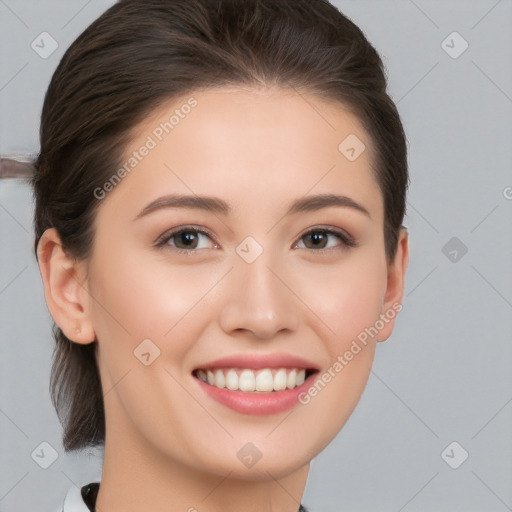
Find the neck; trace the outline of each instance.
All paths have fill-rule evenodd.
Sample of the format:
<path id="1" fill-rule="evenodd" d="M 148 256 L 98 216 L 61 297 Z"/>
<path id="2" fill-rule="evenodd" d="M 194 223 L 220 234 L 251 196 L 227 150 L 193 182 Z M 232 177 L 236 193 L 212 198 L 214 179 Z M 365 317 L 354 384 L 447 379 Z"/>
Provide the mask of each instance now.
<path id="1" fill-rule="evenodd" d="M 251 478 L 234 477 L 233 471 L 222 474 L 215 474 L 187 465 L 162 453 L 155 447 L 147 444 L 138 433 L 127 429 L 125 422 L 122 429 L 113 427 L 109 430 L 109 422 L 107 418 L 107 430 L 101 482 L 96 503 L 96 512 L 136 512 L 149 509 L 153 512 L 228 512 L 244 510 L 244 512 L 298 512 L 309 471 L 309 463 L 284 476 L 274 477 L 269 471 L 259 470 L 256 464 L 252 469 Z M 113 431 L 116 435 L 108 436 Z"/>

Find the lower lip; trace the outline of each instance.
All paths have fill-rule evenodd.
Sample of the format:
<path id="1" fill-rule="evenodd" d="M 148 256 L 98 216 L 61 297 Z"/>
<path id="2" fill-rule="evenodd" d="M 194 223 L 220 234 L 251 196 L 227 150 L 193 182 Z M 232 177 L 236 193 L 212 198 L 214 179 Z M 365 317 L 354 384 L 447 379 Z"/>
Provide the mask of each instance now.
<path id="1" fill-rule="evenodd" d="M 307 391 L 311 385 L 312 380 L 316 374 L 312 374 L 301 385 L 294 388 L 281 391 L 267 392 L 250 392 L 234 391 L 224 388 L 219 388 L 209 384 L 194 376 L 199 385 L 209 397 L 235 411 L 243 414 L 258 415 L 267 415 L 276 414 L 290 409 L 300 403 L 298 397 L 300 393 Z"/>

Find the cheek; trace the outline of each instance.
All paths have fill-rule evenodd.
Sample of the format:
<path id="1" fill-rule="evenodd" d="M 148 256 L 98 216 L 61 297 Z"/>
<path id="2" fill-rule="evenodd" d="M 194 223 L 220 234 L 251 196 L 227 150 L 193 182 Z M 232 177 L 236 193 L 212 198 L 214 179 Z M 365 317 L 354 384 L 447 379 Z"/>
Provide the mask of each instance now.
<path id="1" fill-rule="evenodd" d="M 198 336 L 201 328 L 201 318 L 207 318 L 197 313 L 208 304 L 208 292 L 218 280 L 215 273 L 195 265 L 177 267 L 167 266 L 160 259 L 140 258 L 135 254 L 119 259 L 106 255 L 110 254 L 107 246 L 100 264 L 93 265 L 90 280 L 93 298 L 93 321 L 97 336 L 104 349 L 105 356 L 113 349 L 111 363 L 124 365 L 133 361 L 133 352 L 143 340 L 150 339 L 164 356 L 168 355 L 175 358 L 183 357 L 191 345 L 191 341 Z"/>
<path id="2" fill-rule="evenodd" d="M 303 279 L 304 297 L 308 289 L 306 302 L 315 315 L 309 315 L 310 321 L 315 326 L 317 334 L 321 332 L 323 347 L 326 352 L 326 362 L 313 384 L 301 399 L 307 417 L 321 418 L 324 427 L 321 434 L 313 429 L 307 434 L 313 437 L 318 436 L 318 442 L 324 446 L 334 438 L 349 418 L 358 403 L 366 385 L 373 362 L 376 343 L 376 333 L 371 329 L 379 319 L 386 282 L 386 267 L 375 257 L 361 258 L 346 265 L 340 265 L 338 270 L 320 271 L 314 280 L 316 287 L 310 286 L 312 276 Z"/>
<path id="3" fill-rule="evenodd" d="M 302 402 L 311 417 L 321 418 L 326 427 L 324 433 L 324 442 L 330 441 L 343 426 L 356 406 L 366 385 L 372 365 L 376 346 L 376 333 L 371 329 L 379 318 L 387 282 L 387 269 L 385 262 L 378 250 L 369 250 L 356 253 L 337 267 L 319 269 L 314 277 L 310 274 L 302 280 L 303 293 L 307 295 L 308 306 L 316 313 L 311 318 L 311 322 L 323 331 L 323 343 L 329 357 L 310 390 L 302 398 Z"/>
<path id="4" fill-rule="evenodd" d="M 315 314 L 311 321 L 316 317 L 316 324 L 323 331 L 330 357 L 333 359 L 346 350 L 353 340 L 371 326 L 378 320 L 387 283 L 387 272 L 386 267 L 378 257 L 372 255 L 368 251 L 355 254 L 338 265 L 320 267 L 297 274 L 302 276 L 300 280 L 300 295 L 307 306 Z"/>

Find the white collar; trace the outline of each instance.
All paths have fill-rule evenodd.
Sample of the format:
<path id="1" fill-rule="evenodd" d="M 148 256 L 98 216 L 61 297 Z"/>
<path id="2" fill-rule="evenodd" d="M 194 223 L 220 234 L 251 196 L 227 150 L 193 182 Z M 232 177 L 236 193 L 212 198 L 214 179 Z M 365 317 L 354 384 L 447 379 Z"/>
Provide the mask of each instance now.
<path id="1" fill-rule="evenodd" d="M 62 512 L 90 512 L 87 506 L 84 502 L 81 493 L 81 488 L 73 485 L 67 492 L 63 503 Z"/>

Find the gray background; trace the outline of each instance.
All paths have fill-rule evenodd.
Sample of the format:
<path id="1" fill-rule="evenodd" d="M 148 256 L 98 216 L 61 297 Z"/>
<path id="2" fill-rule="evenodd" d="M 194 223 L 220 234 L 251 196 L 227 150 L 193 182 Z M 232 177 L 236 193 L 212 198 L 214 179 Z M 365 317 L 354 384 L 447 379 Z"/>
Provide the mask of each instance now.
<path id="1" fill-rule="evenodd" d="M 411 182 L 406 223 L 410 233 L 411 260 L 407 275 L 405 304 L 391 339 L 378 346 L 373 372 L 358 408 L 332 444 L 313 461 L 303 502 L 312 512 L 373 511 L 433 511 L 498 512 L 512 510 L 512 170 L 512 0 L 340 0 L 333 2 L 363 30 L 382 55 L 389 74 L 389 90 L 400 111 L 409 140 Z M 48 383 L 53 341 L 39 273 L 32 250 L 32 198 L 28 186 L 17 179 L 0 180 L 0 326 L 1 346 L 0 437 L 2 460 L 0 471 L 0 511 L 56 510 L 70 485 L 82 485 L 100 477 L 102 453 L 63 454 L 60 428 L 49 398 Z M 105 0 L 71 1 L 0 0 L 0 153 L 5 156 L 37 153 L 39 116 L 45 89 L 64 50 L 92 20 L 113 3 Z M 43 30 L 48 32 L 60 45 L 51 56 L 42 59 L 30 46 Z M 45 441 L 55 448 L 58 458 L 45 470 L 30 456 Z M 464 42 L 449 34 L 456 30 L 470 46 L 455 59 Z M 470 455 L 461 465 L 463 449 Z M 441 455 L 454 440 L 456 445 Z"/>

